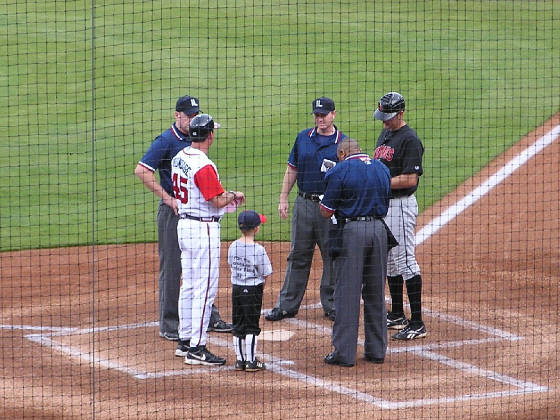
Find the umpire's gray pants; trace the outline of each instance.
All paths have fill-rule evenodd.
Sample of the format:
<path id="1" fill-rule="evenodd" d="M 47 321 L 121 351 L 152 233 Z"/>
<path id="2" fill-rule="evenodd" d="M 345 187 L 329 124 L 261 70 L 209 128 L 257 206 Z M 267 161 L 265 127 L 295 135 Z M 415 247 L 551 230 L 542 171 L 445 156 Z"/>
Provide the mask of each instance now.
<path id="1" fill-rule="evenodd" d="M 178 328 L 179 324 L 178 305 L 181 275 L 181 253 L 178 242 L 177 231 L 178 217 L 174 212 L 172 208 L 160 201 L 157 214 L 158 240 L 159 268 L 159 278 L 158 282 L 159 290 L 159 329 L 161 334 L 164 333 L 169 336 L 178 338 Z M 210 322 L 211 324 L 220 319 L 217 308 L 213 305 Z"/>
<path id="2" fill-rule="evenodd" d="M 334 299 L 336 316 L 333 327 L 332 343 L 340 361 L 351 364 L 355 363 L 357 348 L 360 308 L 360 296 L 364 302 L 364 325 L 365 337 L 364 354 L 370 357 L 383 359 L 386 353 L 387 345 L 387 335 L 385 293 L 385 282 L 387 270 L 387 233 L 381 219 L 372 221 L 355 221 L 346 223 L 343 230 L 343 249 L 341 255 L 335 260 L 336 280 Z"/>
<path id="3" fill-rule="evenodd" d="M 334 309 L 333 295 L 334 291 L 334 277 L 332 267 L 332 261 L 329 255 L 327 244 L 328 240 L 328 232 L 331 226 L 331 220 L 321 216 L 318 203 L 297 195 L 293 208 L 291 238 L 291 249 L 287 259 L 287 267 L 284 282 L 280 292 L 276 307 L 291 313 L 297 313 L 305 293 L 310 273 L 315 246 L 318 245 L 321 253 L 323 264 L 323 269 L 320 286 L 320 298 L 323 310 L 327 314 Z"/>

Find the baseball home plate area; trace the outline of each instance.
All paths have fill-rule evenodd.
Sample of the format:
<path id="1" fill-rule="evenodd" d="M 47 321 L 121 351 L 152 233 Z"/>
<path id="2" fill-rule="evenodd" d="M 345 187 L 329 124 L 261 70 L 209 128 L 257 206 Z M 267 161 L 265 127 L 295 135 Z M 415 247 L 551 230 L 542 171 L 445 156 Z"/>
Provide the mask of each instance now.
<path id="1" fill-rule="evenodd" d="M 191 367 L 173 354 L 177 343 L 159 338 L 157 324 L 157 244 L 142 244 L 32 250 L 0 254 L 1 279 L 2 400 L 0 418 L 115 418 L 203 419 L 290 418 L 509 419 L 560 418 L 560 398 L 558 345 L 560 262 L 560 115 L 556 115 L 419 217 L 417 256 L 423 272 L 423 301 L 428 337 L 408 342 L 390 341 L 386 363 L 377 366 L 363 360 L 363 349 L 359 344 L 357 364 L 351 368 L 326 365 L 322 358 L 331 351 L 332 322 L 324 317 L 319 303 L 320 258 L 315 258 L 302 308 L 296 317 L 270 323 L 262 317 L 258 355 L 268 366 L 263 372 L 235 372 L 231 334 L 209 332 L 209 347 L 228 360 L 220 367 Z M 263 310 L 272 309 L 283 281 L 289 244 L 263 241 L 275 271 L 265 286 Z M 229 243 L 223 243 L 217 304 L 224 319 L 231 320 L 231 300 L 226 251 Z"/>

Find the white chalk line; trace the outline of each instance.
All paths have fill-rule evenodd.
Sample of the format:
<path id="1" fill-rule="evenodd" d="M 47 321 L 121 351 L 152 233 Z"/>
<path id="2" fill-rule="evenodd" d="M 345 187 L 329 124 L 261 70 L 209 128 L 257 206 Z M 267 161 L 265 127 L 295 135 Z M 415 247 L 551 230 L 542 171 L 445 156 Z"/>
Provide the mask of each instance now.
<path id="1" fill-rule="evenodd" d="M 395 401 L 388 401 L 346 386 L 284 367 L 284 365 L 294 365 L 293 361 L 283 359 L 267 354 L 262 354 L 262 358 L 267 364 L 267 369 L 276 373 L 328 391 L 338 393 L 386 409 L 396 409 L 477 399 L 505 397 L 538 392 L 547 392 L 547 388 L 527 381 L 523 381 L 444 356 L 432 351 L 434 350 L 490 343 L 506 340 L 515 341 L 522 338 L 498 329 L 486 327 L 457 317 L 426 310 L 429 314 L 477 331 L 487 333 L 495 336 L 485 338 L 454 341 L 424 345 L 389 348 L 388 353 L 411 353 L 451 367 L 469 374 L 478 376 L 517 388 L 498 392 L 452 396 L 446 396 L 430 399 Z M 101 332 L 127 330 L 138 328 L 157 327 L 157 321 L 117 326 L 108 326 L 79 329 L 75 328 L 53 328 L 50 337 L 44 334 L 27 334 L 26 338 L 85 363 L 92 364 L 127 374 L 138 380 L 155 379 L 167 377 L 205 374 L 213 370 L 233 370 L 234 366 L 195 368 L 158 372 L 148 372 L 129 367 L 116 362 L 91 355 L 73 347 L 56 342 L 51 337 L 71 335 L 81 335 Z M 294 318 L 284 320 L 298 328 L 324 336 L 331 336 L 333 331 L 330 327 Z M 209 342 L 217 346 L 233 348 L 232 341 L 208 336 Z M 45 331 L 49 329 L 29 326 L 16 326 L 12 329 Z M 304 305 L 303 310 L 319 308 L 321 304 Z M 359 340 L 359 345 L 363 346 L 363 340 Z M 0 326 L 7 328 L 12 326 Z"/>
<path id="2" fill-rule="evenodd" d="M 443 356 L 432 350 L 438 350 L 491 343 L 505 340 L 516 341 L 523 338 L 502 330 L 485 326 L 454 316 L 440 313 L 424 308 L 425 313 L 472 330 L 491 335 L 491 337 L 453 341 L 423 345 L 388 348 L 388 354 L 411 353 L 444 364 L 471 375 L 476 375 L 514 387 L 513 389 L 496 392 L 453 396 L 445 396 L 429 399 L 397 401 L 390 401 L 323 379 L 284 367 L 284 365 L 294 365 L 293 361 L 283 359 L 267 354 L 261 356 L 267 364 L 267 369 L 278 374 L 318 387 L 368 403 L 384 409 L 398 409 L 478 399 L 506 397 L 537 392 L 547 392 L 547 388 L 530 382 L 518 380 L 514 378 Z M 159 326 L 157 321 L 122 325 L 85 328 L 39 327 L 20 325 L 0 325 L 0 329 L 37 330 L 43 333 L 26 335 L 27 339 L 67 355 L 81 362 L 125 373 L 138 380 L 156 379 L 166 377 L 205 374 L 213 370 L 234 370 L 233 366 L 194 368 L 157 372 L 142 371 L 111 360 L 101 358 L 84 352 L 77 348 L 54 341 L 51 337 L 74 335 L 84 335 L 102 332 L 118 331 Z M 286 322 L 298 328 L 324 336 L 332 336 L 331 327 L 294 318 L 287 318 Z M 232 347 L 232 341 L 209 336 L 209 342 L 220 347 Z M 320 303 L 302 306 L 302 310 L 316 309 L 321 307 Z M 363 346 L 363 340 L 359 340 L 359 345 Z"/>
<path id="3" fill-rule="evenodd" d="M 478 399 L 505 397 L 536 392 L 546 392 L 548 388 L 500 374 L 449 358 L 440 354 L 434 353 L 431 349 L 437 349 L 462 346 L 478 343 L 485 343 L 502 339 L 509 340 L 518 340 L 522 338 L 501 330 L 484 326 L 453 316 L 426 310 L 433 316 L 498 337 L 445 343 L 435 345 L 408 347 L 400 349 L 389 349 L 390 352 L 413 352 L 418 355 L 463 371 L 516 387 L 519 389 L 487 393 L 396 402 L 387 401 L 338 384 L 282 367 L 282 364 L 293 364 L 293 362 L 282 360 L 270 355 L 263 356 L 269 364 L 268 368 L 275 372 L 321 388 L 367 402 L 386 409 L 395 409 Z M 443 213 L 432 220 L 417 233 L 417 245 L 422 243 L 502 182 L 531 158 L 557 139 L 560 134 L 560 126 L 556 126 L 510 161 L 487 180 L 455 204 L 446 209 Z M 138 379 L 144 379 L 175 375 L 202 374 L 208 372 L 208 368 L 156 373 L 144 372 L 84 353 L 72 347 L 58 343 L 42 334 L 29 334 L 26 338 L 83 361 L 126 373 Z M 123 326 L 97 327 L 82 330 L 73 328 L 58 328 L 6 325 L 0 325 L 0 329 L 14 329 L 47 331 L 52 336 L 92 333 L 98 331 L 113 331 L 156 326 L 158 322 L 150 322 Z M 314 328 L 326 333 L 330 328 L 315 324 L 305 323 L 306 329 Z M 222 340 L 210 338 L 211 342 L 228 348 L 231 344 Z M 287 319 L 290 323 L 298 325 L 301 321 L 293 319 Z M 232 366 L 209 369 L 232 369 Z"/>
<path id="4" fill-rule="evenodd" d="M 467 195 L 456 203 L 445 210 L 443 213 L 432 220 L 417 233 L 416 238 L 416 244 L 419 245 L 429 238 L 435 233 L 484 196 L 492 189 L 497 186 L 534 156 L 556 140 L 560 134 L 560 125 L 555 127 L 512 159 L 493 175 Z"/>

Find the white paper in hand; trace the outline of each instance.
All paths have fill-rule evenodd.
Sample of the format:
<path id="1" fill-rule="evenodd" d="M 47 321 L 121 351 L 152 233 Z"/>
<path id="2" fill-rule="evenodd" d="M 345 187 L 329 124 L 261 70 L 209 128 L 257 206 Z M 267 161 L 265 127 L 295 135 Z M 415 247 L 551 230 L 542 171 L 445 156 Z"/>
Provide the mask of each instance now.
<path id="1" fill-rule="evenodd" d="M 328 159 L 323 159 L 322 165 L 321 168 L 321 172 L 323 172 L 325 173 L 330 169 L 336 165 L 336 162 L 332 161 Z"/>

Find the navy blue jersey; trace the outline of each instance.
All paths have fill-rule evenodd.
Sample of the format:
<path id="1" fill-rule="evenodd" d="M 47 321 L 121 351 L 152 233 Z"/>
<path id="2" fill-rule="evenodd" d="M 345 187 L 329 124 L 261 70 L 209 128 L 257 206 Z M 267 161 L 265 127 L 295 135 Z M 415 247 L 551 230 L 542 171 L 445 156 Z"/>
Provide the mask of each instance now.
<path id="1" fill-rule="evenodd" d="M 171 161 L 178 152 L 191 144 L 189 137 L 178 130 L 174 123 L 169 129 L 165 131 L 157 137 L 155 139 L 148 150 L 140 161 L 139 164 L 153 172 L 159 169 L 160 184 L 169 195 L 174 196 L 171 179 Z"/>
<path id="2" fill-rule="evenodd" d="M 377 141 L 376 148 L 373 157 L 382 161 L 389 169 L 392 177 L 404 174 L 408 174 L 415 173 L 421 176 L 423 172 L 422 165 L 422 160 L 424 148 L 415 131 L 407 125 L 406 125 L 395 131 L 383 129 Z M 416 190 L 418 185 L 406 189 L 392 190 L 392 197 L 412 195 Z"/>
<path id="3" fill-rule="evenodd" d="M 323 159 L 328 159 L 335 162 L 337 161 L 337 148 L 338 142 L 347 137 L 335 127 L 335 133 L 329 136 L 325 136 L 318 134 L 316 128 L 310 128 L 302 131 L 297 135 L 296 140 L 288 159 L 288 165 L 297 170 L 297 184 L 299 191 L 311 194 L 322 194 L 324 191 L 324 174 L 321 170 Z"/>
<path id="4" fill-rule="evenodd" d="M 381 161 L 371 159 L 367 154 L 360 153 L 348 156 L 344 161 L 340 162 L 326 173 L 325 181 L 326 187 L 321 206 L 334 213 L 337 218 L 347 218 L 369 216 L 381 218 L 386 216 L 389 206 L 390 184 L 390 171 Z"/>

